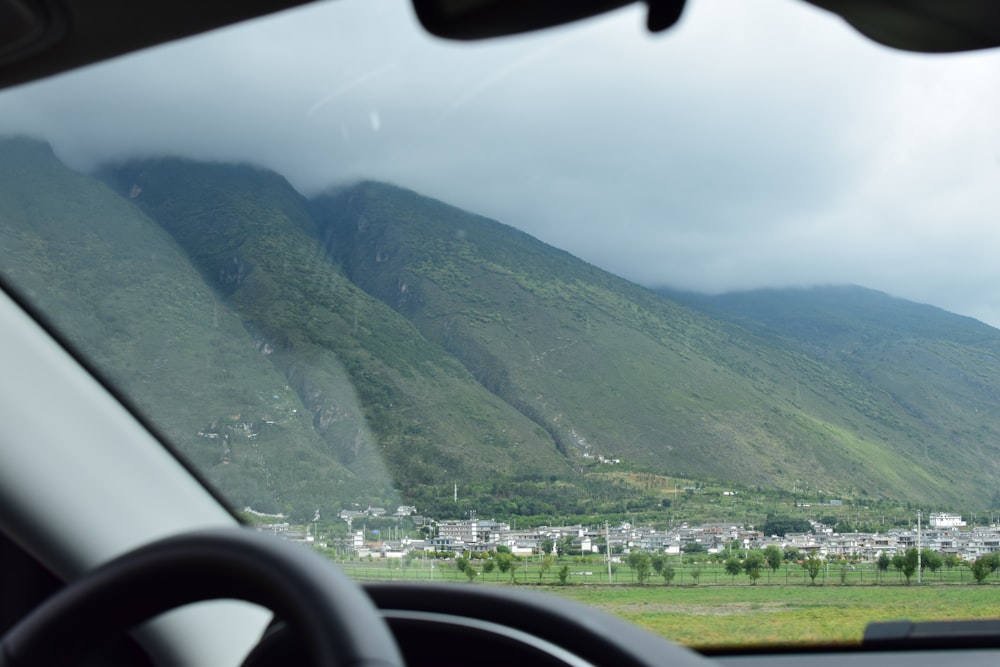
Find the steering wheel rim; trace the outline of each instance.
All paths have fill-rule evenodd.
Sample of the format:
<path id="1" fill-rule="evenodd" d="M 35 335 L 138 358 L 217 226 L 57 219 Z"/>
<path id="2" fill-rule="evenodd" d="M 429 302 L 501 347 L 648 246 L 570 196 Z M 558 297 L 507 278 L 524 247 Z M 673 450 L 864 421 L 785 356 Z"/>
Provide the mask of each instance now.
<path id="1" fill-rule="evenodd" d="M 0 666 L 72 664 L 103 638 L 127 630 L 163 612 L 191 603 L 217 599 L 239 599 L 266 607 L 294 628 L 315 665 L 350 667 L 403 667 L 403 661 L 390 631 L 368 597 L 342 572 L 313 551 L 246 528 L 234 528 L 182 534 L 148 544 L 113 560 L 60 590 L 11 629 L 0 642 Z"/>

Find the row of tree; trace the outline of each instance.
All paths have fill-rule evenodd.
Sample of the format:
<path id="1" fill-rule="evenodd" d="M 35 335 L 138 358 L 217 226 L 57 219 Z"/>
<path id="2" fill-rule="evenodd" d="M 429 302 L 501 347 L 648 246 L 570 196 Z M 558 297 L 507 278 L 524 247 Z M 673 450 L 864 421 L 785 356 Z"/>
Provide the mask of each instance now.
<path id="1" fill-rule="evenodd" d="M 506 547 L 501 546 L 494 552 L 489 552 L 482 554 L 473 554 L 467 551 L 455 559 L 456 569 L 467 576 L 470 582 L 474 581 L 480 572 L 487 575 L 496 571 L 499 574 L 509 575 L 512 582 L 516 583 L 516 564 L 520 559 L 512 554 Z M 539 582 L 549 572 L 556 562 L 554 556 L 546 555 L 541 560 L 537 568 Z M 568 581 L 570 571 L 569 566 L 564 564 L 557 570 L 557 576 L 560 584 L 565 585 Z M 483 561 L 478 570 L 474 561 Z"/>
<path id="2" fill-rule="evenodd" d="M 798 552 L 791 553 L 775 545 L 769 545 L 762 550 L 737 551 L 724 560 L 723 567 L 726 573 L 734 578 L 744 573 L 754 586 L 766 570 L 775 573 L 787 562 L 798 563 L 805 570 L 813 584 L 823 568 L 830 561 L 813 556 L 798 560 Z M 942 567 L 954 567 L 964 563 L 956 555 L 945 556 L 928 548 L 920 550 L 912 547 L 891 556 L 883 552 L 875 562 L 878 577 L 882 579 L 890 567 L 903 575 L 909 585 L 913 575 L 920 571 L 938 572 Z M 637 582 L 642 585 L 648 580 L 651 571 L 662 576 L 668 585 L 674 578 L 676 573 L 663 554 L 650 554 L 640 551 L 634 551 L 627 556 L 626 563 L 633 571 Z M 976 583 L 984 583 L 989 576 L 1000 570 L 1000 553 L 986 554 L 968 565 Z M 845 560 L 841 568 L 841 581 L 845 582 L 848 566 Z M 698 581 L 700 570 L 696 568 L 690 571 L 693 580 Z"/>

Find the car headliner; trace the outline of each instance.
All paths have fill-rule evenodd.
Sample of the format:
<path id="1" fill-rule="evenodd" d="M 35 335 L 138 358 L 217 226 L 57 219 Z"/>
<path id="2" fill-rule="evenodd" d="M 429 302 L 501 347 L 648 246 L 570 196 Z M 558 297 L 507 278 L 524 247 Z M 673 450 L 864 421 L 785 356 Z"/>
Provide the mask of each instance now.
<path id="1" fill-rule="evenodd" d="M 0 0 L 0 88 L 8 87 L 151 46 L 303 4 L 310 0 L 153 0 L 144 3 L 132 0 Z M 871 39 L 895 48 L 926 52 L 953 52 L 1000 46 L 1000 3 L 987 0 L 805 0 L 838 15 Z M 418 16 L 431 33 L 454 39 L 475 39 L 519 32 L 573 20 L 631 3 L 627 0 L 592 0 L 570 3 L 554 0 L 539 2 L 516 0 L 413 0 Z M 684 0 L 649 0 L 650 6 L 669 14 L 681 11 Z"/>

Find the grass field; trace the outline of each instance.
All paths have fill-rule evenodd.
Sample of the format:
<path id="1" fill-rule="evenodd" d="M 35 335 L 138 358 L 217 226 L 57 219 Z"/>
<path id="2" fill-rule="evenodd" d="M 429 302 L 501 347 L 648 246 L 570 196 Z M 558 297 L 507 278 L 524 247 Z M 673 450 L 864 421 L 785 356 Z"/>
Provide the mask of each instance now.
<path id="1" fill-rule="evenodd" d="M 688 588 L 583 586 L 551 587 L 549 591 L 602 609 L 667 638 L 691 646 L 711 646 L 788 643 L 858 643 L 861 639 L 865 625 L 870 621 L 993 618 L 1000 616 L 1000 593 L 995 586 L 830 586 L 774 586 L 692 587 Z"/>
<path id="2" fill-rule="evenodd" d="M 570 563 L 571 573 L 566 586 L 555 585 L 557 566 L 543 572 L 537 563 L 520 562 L 515 572 L 515 582 L 597 607 L 676 642 L 695 647 L 719 647 L 728 645 L 808 643 L 859 643 L 869 621 L 1000 618 L 1000 588 L 994 575 L 987 585 L 974 585 L 966 568 L 924 574 L 924 585 L 906 585 L 897 572 L 889 571 L 876 586 L 876 572 L 868 565 L 845 571 L 843 585 L 839 568 L 822 573 L 814 586 L 799 566 L 781 570 L 751 587 L 746 576 L 731 578 L 715 565 L 701 566 L 696 586 L 688 568 L 679 566 L 671 586 L 657 576 L 644 586 L 631 584 L 634 577 L 628 567 L 618 567 L 609 586 L 604 564 Z M 455 569 L 454 562 L 415 562 L 404 568 L 401 563 L 351 561 L 339 563 L 348 574 L 359 580 L 453 581 L 458 585 L 470 585 L 466 576 Z M 480 572 L 475 577 L 476 585 L 510 585 L 510 574 Z"/>

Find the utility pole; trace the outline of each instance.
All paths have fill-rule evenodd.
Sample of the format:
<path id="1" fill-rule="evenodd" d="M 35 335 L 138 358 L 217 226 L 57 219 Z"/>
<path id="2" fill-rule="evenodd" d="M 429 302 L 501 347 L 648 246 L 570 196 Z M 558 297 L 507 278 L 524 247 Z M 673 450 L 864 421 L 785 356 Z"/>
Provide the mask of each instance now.
<path id="1" fill-rule="evenodd" d="M 921 535 L 921 511 L 917 509 L 917 569 L 918 585 L 921 584 L 921 570 L 922 566 L 921 557 L 921 550 L 922 546 Z"/>
<path id="2" fill-rule="evenodd" d="M 612 584 L 611 559 L 611 548 L 610 537 L 608 523 L 606 520 L 605 524 L 606 538 L 606 547 L 605 551 L 607 568 L 608 574 L 608 581 L 609 585 Z"/>

